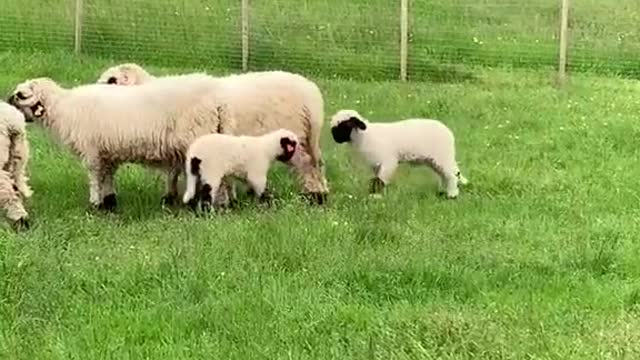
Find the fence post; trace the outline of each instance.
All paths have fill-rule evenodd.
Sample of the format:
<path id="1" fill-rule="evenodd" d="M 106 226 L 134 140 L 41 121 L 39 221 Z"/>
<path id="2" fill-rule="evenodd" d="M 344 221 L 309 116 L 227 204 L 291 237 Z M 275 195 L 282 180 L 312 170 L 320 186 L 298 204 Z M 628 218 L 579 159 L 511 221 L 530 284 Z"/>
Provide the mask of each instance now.
<path id="1" fill-rule="evenodd" d="M 246 72 L 248 69 L 249 43 L 249 0 L 241 0 L 241 11 L 242 33 L 242 70 Z"/>
<path id="2" fill-rule="evenodd" d="M 75 12 L 74 35 L 74 50 L 75 54 L 80 54 L 81 50 L 81 44 L 82 22 L 83 0 L 75 0 Z"/>
<path id="3" fill-rule="evenodd" d="M 408 0 L 400 0 L 400 36 L 400 77 L 402 81 L 406 81 L 407 77 L 407 69 L 408 47 Z"/>
<path id="4" fill-rule="evenodd" d="M 569 0 L 561 0 L 560 30 L 559 43 L 559 56 L 558 75 L 558 79 L 561 85 L 565 82 L 566 78 L 567 57 L 568 47 L 568 32 L 569 4 Z"/>

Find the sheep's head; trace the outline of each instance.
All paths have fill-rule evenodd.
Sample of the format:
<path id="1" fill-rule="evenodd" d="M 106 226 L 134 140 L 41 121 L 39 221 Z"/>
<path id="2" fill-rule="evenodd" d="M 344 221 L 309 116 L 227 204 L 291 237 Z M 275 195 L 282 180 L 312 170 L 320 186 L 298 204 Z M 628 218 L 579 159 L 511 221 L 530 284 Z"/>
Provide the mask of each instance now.
<path id="1" fill-rule="evenodd" d="M 103 84 L 123 85 L 127 86 L 134 85 L 139 85 L 151 78 L 151 75 L 139 65 L 130 63 L 115 66 L 108 69 L 101 74 L 97 82 Z"/>
<path id="2" fill-rule="evenodd" d="M 43 118 L 46 113 L 46 106 L 48 98 L 53 92 L 61 89 L 54 81 L 48 78 L 38 78 L 29 80 L 17 85 L 7 102 L 12 105 L 22 112 L 25 116 L 25 122 L 31 122 Z"/>
<path id="3" fill-rule="evenodd" d="M 279 140 L 279 146 L 280 146 L 277 157 L 276 156 L 277 160 L 283 162 L 287 162 L 291 160 L 295 153 L 299 144 L 298 137 L 292 132 L 288 130 L 280 130 L 276 133 Z"/>
<path id="4" fill-rule="evenodd" d="M 341 110 L 332 117 L 331 124 L 331 131 L 333 139 L 337 143 L 343 143 L 351 141 L 351 137 L 353 130 L 357 131 L 366 130 L 367 126 L 365 121 L 359 113 L 353 110 Z"/>

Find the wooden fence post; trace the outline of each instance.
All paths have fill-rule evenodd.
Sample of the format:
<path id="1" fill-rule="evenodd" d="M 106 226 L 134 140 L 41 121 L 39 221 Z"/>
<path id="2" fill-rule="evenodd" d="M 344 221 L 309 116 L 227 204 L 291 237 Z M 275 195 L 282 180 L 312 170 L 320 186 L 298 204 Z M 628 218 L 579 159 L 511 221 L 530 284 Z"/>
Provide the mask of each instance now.
<path id="1" fill-rule="evenodd" d="M 75 0 L 75 12 L 74 35 L 74 50 L 75 54 L 80 54 L 81 50 L 81 46 L 82 24 L 83 0 Z"/>
<path id="2" fill-rule="evenodd" d="M 248 68 L 249 44 L 249 0 L 241 0 L 241 11 L 242 33 L 242 70 L 247 72 Z"/>
<path id="3" fill-rule="evenodd" d="M 403 82 L 407 80 L 407 72 L 408 50 L 408 0 L 400 0 L 401 5 L 400 8 L 400 60 L 400 78 Z"/>
<path id="4" fill-rule="evenodd" d="M 566 77 L 567 60 L 568 44 L 568 32 L 569 4 L 569 0 L 560 0 L 561 2 L 560 26 L 559 49 L 558 79 L 561 84 L 565 83 Z"/>

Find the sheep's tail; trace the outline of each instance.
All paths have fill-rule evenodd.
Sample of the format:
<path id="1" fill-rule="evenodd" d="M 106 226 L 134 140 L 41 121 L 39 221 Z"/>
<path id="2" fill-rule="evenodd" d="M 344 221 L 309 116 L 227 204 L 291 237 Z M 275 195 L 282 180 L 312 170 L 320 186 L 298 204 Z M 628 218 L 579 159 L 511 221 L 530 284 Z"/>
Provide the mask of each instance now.
<path id="1" fill-rule="evenodd" d="M 324 105 L 322 95 L 319 89 L 314 83 L 314 90 L 317 94 L 313 100 L 305 105 L 305 117 L 307 121 L 307 129 L 306 129 L 308 144 L 308 151 L 314 163 L 320 165 L 322 161 L 322 156 L 320 146 L 320 137 L 322 132 L 322 128 L 324 120 Z"/>
<path id="2" fill-rule="evenodd" d="M 192 157 L 188 164 L 186 184 L 186 188 L 185 192 L 183 196 L 183 203 L 187 204 L 191 203 L 192 204 L 199 199 L 196 198 L 201 184 L 201 175 L 200 171 L 201 159 L 196 157 Z"/>

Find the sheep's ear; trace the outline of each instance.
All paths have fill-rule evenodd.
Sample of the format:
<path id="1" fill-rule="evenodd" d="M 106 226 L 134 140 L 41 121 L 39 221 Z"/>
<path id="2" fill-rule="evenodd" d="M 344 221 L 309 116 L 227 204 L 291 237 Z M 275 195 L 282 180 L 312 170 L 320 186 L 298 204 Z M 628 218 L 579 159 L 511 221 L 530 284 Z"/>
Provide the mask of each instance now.
<path id="1" fill-rule="evenodd" d="M 366 124 L 360 119 L 356 117 L 352 117 L 348 120 L 351 122 L 355 125 L 355 127 L 361 130 L 366 130 Z"/>

